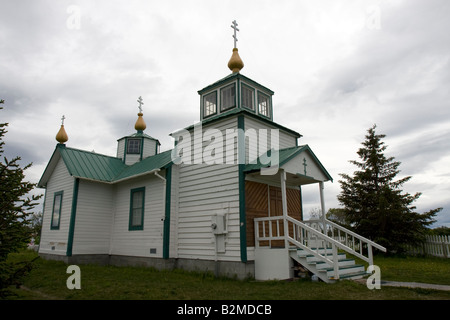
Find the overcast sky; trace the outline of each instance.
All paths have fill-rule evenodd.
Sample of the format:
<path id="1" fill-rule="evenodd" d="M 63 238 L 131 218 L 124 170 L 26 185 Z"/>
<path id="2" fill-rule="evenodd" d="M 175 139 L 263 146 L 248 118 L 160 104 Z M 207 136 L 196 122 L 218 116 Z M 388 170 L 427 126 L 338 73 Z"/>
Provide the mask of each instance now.
<path id="1" fill-rule="evenodd" d="M 5 100 L 4 110 L 0 111 L 0 121 L 9 123 L 5 155 L 10 158 L 19 154 L 25 163 L 34 162 L 26 176 L 32 183 L 39 180 L 54 149 L 62 115 L 66 116 L 65 127 L 69 137 L 68 146 L 110 155 L 116 155 L 117 139 L 134 132 L 139 95 L 144 99 L 143 113 L 147 126 L 146 133 L 160 140 L 165 151 L 174 145 L 168 134 L 199 120 L 199 90 L 229 74 L 227 66 L 233 47 L 231 21 L 236 19 L 239 25 L 238 42 L 239 53 L 245 65 L 241 73 L 274 91 L 273 104 L 274 121 L 303 134 L 298 144 L 308 144 L 334 179 L 325 185 L 326 208 L 338 207 L 339 173 L 353 173 L 356 168 L 347 161 L 359 159 L 356 153 L 368 129 L 375 123 L 379 134 L 386 134 L 387 154 L 402 162 L 399 177 L 414 176 L 403 188 L 408 193 L 423 192 L 416 203 L 419 213 L 443 206 L 436 226 L 450 224 L 450 0 L 365 1 L 361 0 L 296 1 L 292 0 L 186 1 L 100 1 L 0 0 L 0 98 Z M 305 212 L 320 206 L 318 186 L 304 189 Z"/>

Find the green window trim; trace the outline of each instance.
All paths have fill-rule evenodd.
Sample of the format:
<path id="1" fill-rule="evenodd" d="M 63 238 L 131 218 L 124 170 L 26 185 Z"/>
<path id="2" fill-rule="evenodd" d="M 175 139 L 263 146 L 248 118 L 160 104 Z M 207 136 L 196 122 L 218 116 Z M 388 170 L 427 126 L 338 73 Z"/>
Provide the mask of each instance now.
<path id="1" fill-rule="evenodd" d="M 242 107 L 243 107 L 252 111 L 255 112 L 255 89 L 247 85 L 243 84 L 241 86 L 242 95 L 241 93 L 242 99 Z"/>
<path id="2" fill-rule="evenodd" d="M 50 229 L 53 230 L 59 230 L 60 226 L 61 215 L 62 207 L 63 191 L 59 191 L 54 193 L 54 196 L 52 210 L 52 217 L 50 223 Z"/>
<path id="3" fill-rule="evenodd" d="M 272 112 L 271 109 L 271 101 L 270 97 L 266 94 L 259 91 L 258 92 L 257 98 L 258 100 L 258 114 L 269 119 L 271 119 Z"/>
<path id="4" fill-rule="evenodd" d="M 145 193 L 145 187 L 141 187 L 139 188 L 131 189 L 130 194 L 130 202 L 129 223 L 129 231 L 143 230 L 144 221 Z"/>
<path id="5" fill-rule="evenodd" d="M 144 140 L 140 138 L 134 139 L 129 138 L 131 139 L 127 139 L 127 148 L 126 153 L 129 154 L 141 154 L 142 146 L 142 140 Z"/>
<path id="6" fill-rule="evenodd" d="M 203 118 L 211 117 L 212 116 L 218 114 L 217 91 L 213 91 L 203 96 Z"/>
<path id="7" fill-rule="evenodd" d="M 231 84 L 226 86 L 220 89 L 221 102 L 221 106 L 220 108 L 221 112 L 231 109 L 236 107 L 236 85 L 237 84 L 233 83 Z"/>

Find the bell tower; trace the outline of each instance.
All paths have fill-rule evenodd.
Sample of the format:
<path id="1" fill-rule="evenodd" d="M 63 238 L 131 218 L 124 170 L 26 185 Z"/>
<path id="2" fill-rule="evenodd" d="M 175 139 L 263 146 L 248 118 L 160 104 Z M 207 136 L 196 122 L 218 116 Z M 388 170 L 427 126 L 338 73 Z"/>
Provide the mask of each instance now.
<path id="1" fill-rule="evenodd" d="M 220 80 L 198 91 L 200 97 L 200 117 L 201 121 L 214 118 L 226 114 L 243 110 L 247 111 L 265 120 L 273 121 L 272 98 L 274 92 L 240 73 L 244 67 L 244 63 L 239 55 L 237 45 L 237 31 L 239 31 L 237 22 L 234 20 L 231 26 L 233 29 L 234 46 L 231 57 L 228 63 L 228 67 L 232 73 Z"/>
<path id="2" fill-rule="evenodd" d="M 144 133 L 147 126 L 143 118 L 142 106 L 144 103 L 142 97 L 139 97 L 137 101 L 140 105 L 138 107 L 139 111 L 137 115 L 138 117 L 135 124 L 136 133 L 123 137 L 118 140 L 117 157 L 121 159 L 127 165 L 131 165 L 148 157 L 159 153 L 160 141 Z"/>

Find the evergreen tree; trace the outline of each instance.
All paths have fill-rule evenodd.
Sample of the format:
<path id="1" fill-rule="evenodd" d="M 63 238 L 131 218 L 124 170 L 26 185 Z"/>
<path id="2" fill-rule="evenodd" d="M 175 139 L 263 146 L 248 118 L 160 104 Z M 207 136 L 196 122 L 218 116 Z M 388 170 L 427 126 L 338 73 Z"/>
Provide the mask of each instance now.
<path id="1" fill-rule="evenodd" d="M 382 140 L 386 136 L 382 134 L 377 135 L 375 131 L 376 125 L 369 129 L 361 148 L 356 152 L 362 161 L 349 161 L 359 169 L 351 176 L 344 174 L 339 174 L 343 179 L 339 181 L 342 190 L 337 199 L 344 207 L 345 221 L 358 233 L 386 247 L 389 252 L 402 252 L 407 244 L 416 245 L 423 241 L 428 226 L 436 221 L 432 218 L 443 208 L 437 208 L 421 214 L 416 212 L 416 207 L 412 204 L 421 196 L 419 192 L 413 195 L 402 192 L 401 187 L 412 178 L 409 176 L 396 180 L 399 171 L 400 162 L 394 161 L 394 157 L 387 157 L 383 154 L 387 147 Z"/>
<path id="2" fill-rule="evenodd" d="M 36 185 L 26 181 L 24 171 L 29 168 L 31 164 L 26 165 L 22 169 L 19 163 L 20 157 L 9 160 L 4 156 L 0 161 L 0 296 L 5 295 L 7 287 L 12 284 L 18 284 L 20 279 L 31 267 L 30 261 L 13 263 L 7 261 L 8 254 L 12 252 L 16 252 L 20 249 L 25 247 L 30 240 L 32 232 L 29 219 L 32 209 L 37 205 L 37 201 L 42 195 L 24 198 Z M 6 133 L 7 123 L 0 123 L 0 155 L 2 157 L 4 144 L 3 137 Z M 0 100 L 0 104 L 4 104 L 4 100 Z M 4 108 L 0 106 L 0 111 Z"/>

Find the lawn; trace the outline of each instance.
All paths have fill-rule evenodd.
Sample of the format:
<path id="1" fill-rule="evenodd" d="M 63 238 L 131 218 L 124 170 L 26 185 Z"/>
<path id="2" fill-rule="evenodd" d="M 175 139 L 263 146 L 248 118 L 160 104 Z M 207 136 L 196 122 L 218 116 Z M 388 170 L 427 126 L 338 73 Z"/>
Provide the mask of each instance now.
<path id="1" fill-rule="evenodd" d="M 15 295 L 9 299 L 26 300 L 112 300 L 219 300 L 292 300 L 323 299 L 380 300 L 417 299 L 421 300 L 438 299 L 450 299 L 450 292 L 432 290 L 384 287 L 379 290 L 370 290 L 363 284 L 352 281 L 340 281 L 334 284 L 314 282 L 308 279 L 295 281 L 270 281 L 238 280 L 226 278 L 217 278 L 208 273 L 189 272 L 181 270 L 161 271 L 144 267 L 124 267 L 89 265 L 80 265 L 81 275 L 81 290 L 69 290 L 66 286 L 66 280 L 70 275 L 66 273 L 67 265 L 61 262 L 38 259 L 35 267 L 25 280 L 22 289 L 12 289 Z M 387 257 L 376 257 L 375 262 L 381 269 L 381 280 L 423 282 L 450 285 L 450 259 L 407 257 L 409 258 Z M 11 259 L 33 258 L 37 254 L 30 251 L 11 255 Z"/>

